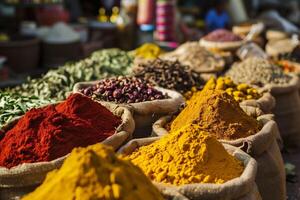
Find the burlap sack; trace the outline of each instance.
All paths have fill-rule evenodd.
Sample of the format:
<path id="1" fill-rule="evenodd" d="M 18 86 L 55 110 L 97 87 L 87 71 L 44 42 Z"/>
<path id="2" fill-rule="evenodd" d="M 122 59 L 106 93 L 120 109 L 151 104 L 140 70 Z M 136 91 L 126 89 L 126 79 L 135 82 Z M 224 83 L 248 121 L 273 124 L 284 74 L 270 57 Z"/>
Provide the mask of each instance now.
<path id="1" fill-rule="evenodd" d="M 262 122 L 264 126 L 257 134 L 248 137 L 230 141 L 221 140 L 221 142 L 232 145 L 241 149 L 253 157 L 257 161 L 258 165 L 258 169 L 256 177 L 256 182 L 260 193 L 262 197 L 262 199 L 267 200 L 271 199 L 274 200 L 284 200 L 286 197 L 285 172 L 283 159 L 282 158 L 278 144 L 282 143 L 276 122 L 267 118 L 267 117 L 262 116 L 257 119 Z"/>
<path id="2" fill-rule="evenodd" d="M 279 130 L 283 140 L 285 148 L 289 151 L 294 151 L 299 150 L 300 146 L 300 104 L 299 89 L 300 84 L 298 76 L 293 74 L 290 74 L 292 78 L 289 84 L 281 86 L 267 85 L 260 91 L 269 91 L 276 100 L 276 106 L 271 110 L 275 115 L 275 120 L 278 124 Z"/>
<path id="3" fill-rule="evenodd" d="M 263 124 L 263 128 L 259 132 L 254 135 L 248 137 L 230 141 L 221 140 L 222 143 L 229 144 L 239 148 L 247 153 L 251 156 L 257 161 L 258 165 L 258 172 L 256 178 L 256 182 L 259 190 L 264 200 L 272 199 L 273 200 L 281 200 L 285 199 L 286 192 L 285 179 L 285 173 L 283 160 L 280 151 L 280 147 L 282 146 L 282 142 L 278 128 L 276 122 L 271 119 L 273 115 L 267 114 L 269 115 L 262 115 L 257 118 L 260 123 Z M 153 129 L 152 136 L 162 136 L 168 134 L 168 131 L 164 128 L 168 122 L 169 123 L 172 118 L 171 116 L 166 116 L 161 118 L 153 124 Z"/>
<path id="4" fill-rule="evenodd" d="M 246 42 L 242 40 L 242 41 L 223 42 L 217 42 L 205 40 L 203 37 L 199 42 L 200 46 L 202 46 L 208 49 L 215 49 L 223 51 L 232 51 L 236 50 L 240 47 Z"/>
<path id="5" fill-rule="evenodd" d="M 225 147 L 228 152 L 244 163 L 245 169 L 241 176 L 237 178 L 231 180 L 223 184 L 189 184 L 181 186 L 175 186 L 167 185 L 155 182 L 154 183 L 162 193 L 168 196 L 172 196 L 177 199 L 204 200 L 259 200 L 262 198 L 256 188 L 255 178 L 257 169 L 257 165 L 255 160 L 245 153 L 239 149 L 230 145 L 224 144 Z M 159 139 L 157 136 L 156 138 L 136 139 L 131 141 L 120 149 L 118 152 L 125 154 L 130 154 L 136 149 L 140 147 L 151 143 Z M 181 197 L 178 197 L 178 193 L 182 195 Z"/>
<path id="6" fill-rule="evenodd" d="M 19 165 L 10 169 L 0 167 L 0 199 L 12 199 L 31 191 L 32 190 L 43 181 L 47 173 L 51 171 L 60 167 L 65 159 L 68 155 L 49 162 L 45 162 L 29 163 Z M 102 143 L 112 146 L 116 150 L 125 142 L 130 139 L 134 130 L 135 124 L 130 111 L 126 108 L 114 105 L 103 105 L 106 107 L 115 115 L 121 117 L 122 122 L 117 128 L 115 134 L 102 141 Z M 12 128 L 16 121 L 14 121 L 10 124 L 6 125 L 3 129 L 6 131 Z"/>
<path id="7" fill-rule="evenodd" d="M 261 109 L 261 110 L 264 114 L 271 113 L 272 109 L 275 107 L 276 103 L 275 98 L 269 93 L 267 92 L 263 94 L 263 96 L 256 100 L 247 100 L 240 103 L 240 105 L 241 107 L 246 106 L 256 107 Z"/>
<path id="8" fill-rule="evenodd" d="M 150 101 L 143 102 L 139 103 L 123 104 L 118 104 L 125 107 L 132 111 L 136 126 L 136 131 L 135 129 L 134 137 L 138 137 L 149 136 L 145 128 L 149 127 L 151 133 L 151 127 L 154 122 L 160 117 L 177 111 L 180 106 L 184 103 L 184 99 L 182 95 L 177 92 L 158 87 L 154 87 L 163 93 L 168 95 L 170 98 L 166 99 Z M 99 81 L 93 81 L 91 82 L 82 82 L 75 84 L 73 92 L 79 92 L 80 89 L 85 88 L 98 82 Z M 109 102 L 104 102 L 107 104 L 117 105 L 116 104 Z"/>

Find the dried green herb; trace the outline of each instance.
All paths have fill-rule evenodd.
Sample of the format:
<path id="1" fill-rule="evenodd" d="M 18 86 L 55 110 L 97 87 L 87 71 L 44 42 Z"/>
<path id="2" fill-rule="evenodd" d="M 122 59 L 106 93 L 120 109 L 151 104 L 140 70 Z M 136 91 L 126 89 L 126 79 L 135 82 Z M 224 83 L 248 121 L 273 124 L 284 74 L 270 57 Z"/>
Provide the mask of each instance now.
<path id="1" fill-rule="evenodd" d="M 10 93 L 20 94 L 24 96 L 30 96 L 34 95 L 41 99 L 46 100 L 50 99 L 58 101 L 66 99 L 66 98 L 72 90 L 75 83 L 83 81 L 90 81 L 104 78 L 116 75 L 125 75 L 131 72 L 131 66 L 133 62 L 133 58 L 127 52 L 117 49 L 106 49 L 94 53 L 89 57 L 81 61 L 74 63 L 65 65 L 57 69 L 48 71 L 45 75 L 40 78 L 36 79 L 28 79 L 28 81 L 20 86 L 11 89 L 5 90 Z"/>
<path id="2" fill-rule="evenodd" d="M 27 111 L 32 108 L 40 107 L 47 104 L 54 103 L 54 101 L 48 100 L 42 100 L 34 96 L 22 96 L 15 94 L 4 93 L 0 93 L 0 128 L 11 121 L 16 117 L 22 115 Z"/>

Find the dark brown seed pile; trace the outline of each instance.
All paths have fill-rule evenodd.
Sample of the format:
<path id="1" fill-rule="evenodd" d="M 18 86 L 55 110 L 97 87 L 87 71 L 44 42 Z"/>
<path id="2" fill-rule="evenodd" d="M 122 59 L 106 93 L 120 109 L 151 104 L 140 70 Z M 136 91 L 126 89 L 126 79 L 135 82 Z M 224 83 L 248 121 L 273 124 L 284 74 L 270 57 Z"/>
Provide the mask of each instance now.
<path id="1" fill-rule="evenodd" d="M 108 101 L 118 103 L 135 103 L 155 100 L 164 99 L 168 98 L 168 96 L 159 91 L 152 86 L 141 79 L 134 77 L 130 77 L 118 76 L 120 77 L 115 77 L 108 79 L 102 80 L 96 84 L 92 86 L 80 90 L 81 93 L 94 99 L 104 101 Z"/>
<path id="2" fill-rule="evenodd" d="M 156 60 L 145 63 L 139 65 L 138 70 L 135 74 L 136 77 L 142 78 L 152 84 L 157 85 L 161 87 L 177 91 L 183 94 L 188 91 L 194 86 L 198 88 L 204 84 L 204 81 L 201 79 L 199 74 L 193 71 L 187 66 L 183 65 L 178 61 L 173 61 L 157 59 Z"/>

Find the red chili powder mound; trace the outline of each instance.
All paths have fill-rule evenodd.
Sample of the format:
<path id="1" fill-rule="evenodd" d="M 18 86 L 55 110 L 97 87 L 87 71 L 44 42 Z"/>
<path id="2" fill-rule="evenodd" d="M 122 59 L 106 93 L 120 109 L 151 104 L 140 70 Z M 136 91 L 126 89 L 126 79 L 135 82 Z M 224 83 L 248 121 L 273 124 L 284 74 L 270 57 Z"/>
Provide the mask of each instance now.
<path id="1" fill-rule="evenodd" d="M 102 141 L 115 133 L 115 129 L 121 124 L 121 119 L 113 114 L 106 108 L 87 97 L 80 94 L 72 94 L 67 100 L 57 105 L 50 105 L 42 108 L 32 109 L 25 114 L 12 129 L 8 131 L 0 142 L 0 165 L 9 168 L 24 163 L 31 163 L 43 161 L 50 161 L 63 156 L 71 152 L 74 147 L 84 147 Z"/>

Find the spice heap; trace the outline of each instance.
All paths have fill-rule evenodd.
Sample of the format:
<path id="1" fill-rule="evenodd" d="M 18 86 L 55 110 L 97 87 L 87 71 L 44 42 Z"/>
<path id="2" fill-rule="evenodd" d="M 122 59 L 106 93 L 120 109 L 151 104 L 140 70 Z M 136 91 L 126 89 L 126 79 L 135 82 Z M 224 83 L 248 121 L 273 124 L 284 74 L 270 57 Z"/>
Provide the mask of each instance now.
<path id="1" fill-rule="evenodd" d="M 160 47 L 152 43 L 146 43 L 141 46 L 133 51 L 134 56 L 141 58 L 148 59 L 155 59 L 159 57 L 163 52 L 160 48 Z"/>
<path id="2" fill-rule="evenodd" d="M 234 64 L 230 70 L 225 74 L 230 77 L 231 77 L 232 80 L 237 83 L 246 83 L 251 85 L 255 85 L 261 87 L 265 86 L 266 84 L 283 85 L 288 83 L 291 79 L 290 75 L 285 74 L 281 68 L 271 63 L 267 60 L 259 58 L 253 57 L 251 57 L 239 63 Z"/>
<path id="3" fill-rule="evenodd" d="M 135 76 L 143 79 L 147 81 L 152 84 L 165 88 L 178 91 L 178 92 L 183 93 L 189 90 L 194 86 L 199 87 L 204 83 L 199 74 L 195 72 L 188 67 L 180 64 L 180 62 L 176 61 L 171 61 L 156 59 L 157 60 L 146 62 L 148 63 L 140 64 L 139 66 L 141 70 L 136 72 Z"/>
<path id="4" fill-rule="evenodd" d="M 114 134 L 116 129 L 121 123 L 121 119 L 113 114 L 107 109 L 89 98 L 79 94 L 73 94 L 65 101 L 56 105 L 50 105 L 42 108 L 32 109 L 25 114 L 12 129 L 5 133 L 4 137 L 0 142 L 0 166 L 9 168 L 24 163 L 31 163 L 43 161 L 50 161 L 63 156 L 71 152 L 74 147 L 84 147 L 101 141 Z"/>
<path id="5" fill-rule="evenodd" d="M 122 160 L 116 157 L 112 148 L 101 144 L 97 144 L 86 148 L 75 148 L 70 155 L 65 161 L 62 167 L 58 170 L 54 170 L 48 174 L 44 183 L 33 192 L 22 199 L 25 200 L 38 200 L 42 199 L 53 200 L 61 199 L 68 200 L 80 199 L 84 200 L 93 199 L 110 200 L 114 199 L 133 200 L 131 199 L 158 200 L 163 200 L 163 198 L 157 189 L 152 184 L 150 180 L 145 176 L 141 170 L 128 161 Z"/>
<path id="6" fill-rule="evenodd" d="M 126 77 L 121 76 L 115 77 L 109 79 L 101 80 L 96 84 L 80 90 L 81 93 L 94 99 L 104 101 L 109 101 L 117 103 L 134 103 L 164 99 L 168 98 L 166 95 L 152 87 L 151 85 L 138 78 L 134 77 Z"/>
<path id="7" fill-rule="evenodd" d="M 294 48 L 298 45 L 298 41 L 296 39 L 296 41 L 292 39 L 288 38 L 284 39 L 270 41 L 268 42 L 265 49 L 266 49 L 266 53 L 270 56 L 272 56 L 276 57 L 280 55 L 288 54 L 292 52 Z"/>
<path id="8" fill-rule="evenodd" d="M 79 62 L 72 64 L 67 64 L 54 70 L 51 70 L 42 77 L 37 79 L 33 79 L 29 80 L 25 83 L 15 88 L 6 90 L 10 93 L 14 93 L 20 95 L 26 96 L 30 96 L 34 95 L 40 99 L 46 100 L 51 99 L 58 101 L 67 99 L 66 98 L 71 92 L 75 83 L 83 81 L 87 81 L 96 80 L 113 75 L 124 75 L 128 74 L 131 70 L 131 66 L 133 63 L 133 58 L 127 52 L 116 49 L 106 49 L 108 50 L 103 50 L 93 53 L 92 56 Z"/>
<path id="9" fill-rule="evenodd" d="M 188 125 L 178 130 L 167 135 L 155 142 L 149 145 L 141 147 L 137 150 L 127 157 L 135 164 L 141 168 L 149 178 L 155 181 L 168 184 L 179 185 L 197 183 L 213 183 L 220 184 L 240 176 L 243 171 L 243 167 L 242 163 L 226 151 L 220 142 L 219 142 L 209 133 L 202 131 L 198 125 Z"/>
<path id="10" fill-rule="evenodd" d="M 198 124 L 202 129 L 214 135 L 216 138 L 221 139 L 232 140 L 246 137 L 252 135 L 256 133 L 260 130 L 260 126 L 257 120 L 247 115 L 240 107 L 237 101 L 234 100 L 232 96 L 228 95 L 226 92 L 219 90 L 213 90 L 205 89 L 200 92 L 195 94 L 191 99 L 187 105 L 174 120 L 171 125 L 171 132 L 178 130 L 182 127 L 192 123 Z"/>
<path id="11" fill-rule="evenodd" d="M 52 99 L 45 100 L 41 100 L 36 97 L 32 96 L 23 96 L 16 94 L 10 94 L 2 92 L 0 92 L 0 129 L 6 124 L 12 121 L 14 118 L 24 114 L 25 112 L 34 107 L 39 107 L 47 104 L 55 102 L 50 100 Z"/>
<path id="12" fill-rule="evenodd" d="M 164 54 L 162 57 L 163 59 L 176 61 L 177 60 L 181 62 L 183 64 L 188 66 L 193 70 L 197 72 L 208 71 L 210 70 L 213 71 L 219 68 L 223 68 L 224 62 L 221 58 L 216 56 L 204 48 L 200 46 L 198 42 L 186 42 L 180 46 L 174 51 L 170 53 Z"/>
<path id="13" fill-rule="evenodd" d="M 288 60 L 279 60 L 275 62 L 277 63 L 276 64 L 282 68 L 284 72 L 288 73 L 293 72 L 299 74 L 300 72 L 300 64 L 298 63 L 293 62 Z"/>
<path id="14" fill-rule="evenodd" d="M 241 37 L 235 34 L 230 31 L 223 29 L 219 29 L 210 33 L 203 38 L 207 41 L 220 42 L 226 42 L 241 41 L 242 39 Z"/>
<path id="15" fill-rule="evenodd" d="M 207 82 L 204 88 L 207 89 L 216 89 L 226 91 L 226 93 L 232 96 L 236 101 L 241 102 L 245 100 L 257 99 L 261 97 L 262 95 L 254 88 L 244 83 L 239 84 L 235 84 L 231 79 L 230 77 L 219 77 L 218 79 L 212 78 Z"/>
<path id="16" fill-rule="evenodd" d="M 300 61 L 300 47 L 298 44 L 298 46 L 294 48 L 292 52 L 283 54 L 279 54 L 277 59 L 280 60 L 287 60 L 299 63 Z"/>

